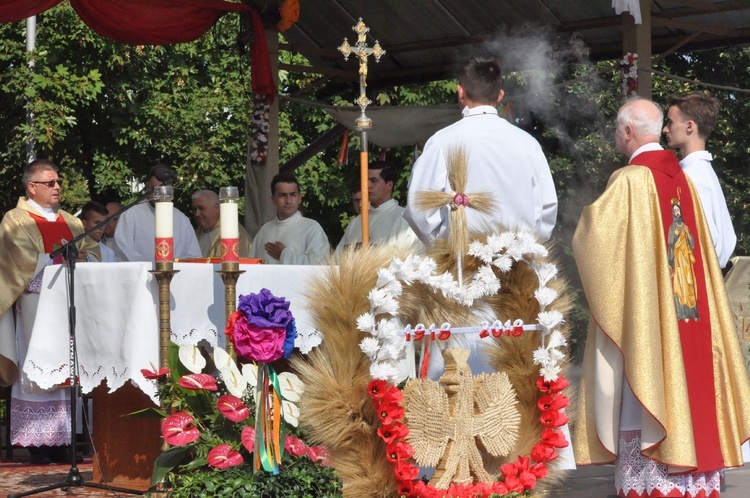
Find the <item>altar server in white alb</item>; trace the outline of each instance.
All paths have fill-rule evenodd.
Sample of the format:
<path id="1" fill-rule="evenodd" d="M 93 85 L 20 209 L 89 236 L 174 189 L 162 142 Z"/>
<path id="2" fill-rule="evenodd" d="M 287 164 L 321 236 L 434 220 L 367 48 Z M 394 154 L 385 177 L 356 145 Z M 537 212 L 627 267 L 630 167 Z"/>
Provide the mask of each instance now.
<path id="1" fill-rule="evenodd" d="M 408 200 L 404 216 L 424 244 L 430 246 L 435 239 L 446 237 L 449 220 L 450 206 L 424 211 L 416 209 L 416 197 L 420 191 L 455 192 L 448 180 L 446 158 L 449 151 L 461 148 L 466 151 L 468 163 L 468 178 L 465 194 L 491 193 L 495 202 L 495 209 L 489 216 L 472 209 L 467 209 L 467 224 L 470 232 L 479 232 L 491 228 L 524 229 L 532 232 L 542 240 L 549 238 L 556 222 L 557 208 L 557 197 L 550 169 L 540 145 L 532 136 L 499 116 L 497 106 L 504 96 L 500 64 L 496 60 L 475 58 L 467 63 L 460 74 L 457 89 L 459 102 L 463 116 L 461 120 L 437 132 L 426 142 L 423 153 L 414 164 L 408 190 Z"/>
<path id="2" fill-rule="evenodd" d="M 369 232 L 370 244 L 377 246 L 396 244 L 400 246 L 409 246 L 422 247 L 416 235 L 402 216 L 404 210 L 393 197 L 393 191 L 398 175 L 398 168 L 390 161 L 375 161 L 368 166 L 368 194 L 370 206 L 369 215 Z M 337 256 L 344 249 L 348 247 L 360 247 L 362 242 L 362 217 L 358 214 L 349 224 L 336 250 Z"/>
<path id="3" fill-rule="evenodd" d="M 319 223 L 314 220 L 303 217 L 299 210 L 302 198 L 298 181 L 292 173 L 278 173 L 271 181 L 272 200 L 277 209 L 277 215 L 275 219 L 264 224 L 254 238 L 251 250 L 251 258 L 265 259 L 267 264 L 292 264 L 301 265 L 326 263 L 330 254 L 330 244 L 326 235 Z"/>
<path id="4" fill-rule="evenodd" d="M 698 193 L 721 268 L 725 267 L 734 250 L 737 239 L 722 189 L 717 176 L 711 164 L 712 156 L 706 149 L 706 142 L 715 125 L 720 108 L 719 100 L 714 97 L 700 92 L 681 95 L 676 95 L 670 98 L 666 124 L 663 130 L 670 148 L 678 149 L 681 157 L 680 166 L 693 183 Z"/>
<path id="5" fill-rule="evenodd" d="M 154 200 L 150 200 L 125 211 L 120 215 L 115 232 L 115 251 L 118 261 L 155 261 L 155 231 L 156 221 Z M 188 217 L 178 209 L 174 208 L 173 226 L 174 258 L 196 258 L 202 255 L 195 233 Z M 152 167 L 148 174 L 146 186 L 148 192 L 152 192 L 155 187 L 165 184 L 171 184 L 177 177 L 173 170 L 168 166 L 159 164 Z"/>

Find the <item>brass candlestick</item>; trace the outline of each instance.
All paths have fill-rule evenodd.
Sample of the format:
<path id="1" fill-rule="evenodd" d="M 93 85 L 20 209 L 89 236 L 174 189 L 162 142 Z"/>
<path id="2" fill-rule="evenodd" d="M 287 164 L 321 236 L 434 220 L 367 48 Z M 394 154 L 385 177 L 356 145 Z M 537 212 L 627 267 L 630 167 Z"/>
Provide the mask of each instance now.
<path id="1" fill-rule="evenodd" d="M 173 277 L 179 270 L 173 270 L 173 262 L 157 261 L 155 264 L 155 269 L 150 271 L 156 277 L 159 287 L 159 322 L 160 368 L 169 368 L 169 352 L 171 340 L 171 319 L 170 296 L 170 284 Z"/>
<path id="2" fill-rule="evenodd" d="M 237 300 L 236 289 L 236 284 L 241 274 L 246 271 L 240 270 L 238 262 L 221 262 L 221 269 L 217 272 L 220 274 L 225 286 L 225 321 L 228 320 L 230 315 L 236 311 L 236 304 Z M 228 340 L 226 344 L 226 350 L 230 357 L 235 358 L 235 353 L 232 343 Z"/>

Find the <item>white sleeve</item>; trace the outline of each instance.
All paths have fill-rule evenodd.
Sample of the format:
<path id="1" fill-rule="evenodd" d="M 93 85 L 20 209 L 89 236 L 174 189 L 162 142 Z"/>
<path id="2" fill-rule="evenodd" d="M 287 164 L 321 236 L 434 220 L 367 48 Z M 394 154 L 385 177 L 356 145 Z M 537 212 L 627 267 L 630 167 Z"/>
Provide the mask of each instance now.
<path id="1" fill-rule="evenodd" d="M 448 185 L 446 160 L 441 147 L 436 141 L 431 139 L 426 143 L 423 153 L 417 160 L 413 166 L 408 188 L 407 204 L 403 216 L 417 236 L 426 246 L 431 246 L 434 239 L 441 237 L 447 230 L 449 212 L 447 208 L 439 208 L 425 211 L 415 208 L 416 199 L 419 192 L 428 190 L 447 191 Z"/>
<path id="2" fill-rule="evenodd" d="M 154 255 L 143 255 L 137 250 L 135 238 L 137 226 L 137 221 L 133 212 L 124 212 L 119 218 L 114 234 L 116 256 L 118 261 L 154 261 Z"/>
<path id="3" fill-rule="evenodd" d="M 282 252 L 280 260 L 281 264 L 313 265 L 325 264 L 330 254 L 330 244 L 326 235 L 322 228 L 318 223 L 310 224 L 305 228 L 304 236 L 305 242 L 304 253 L 299 253 L 292 248 L 288 246 Z"/>

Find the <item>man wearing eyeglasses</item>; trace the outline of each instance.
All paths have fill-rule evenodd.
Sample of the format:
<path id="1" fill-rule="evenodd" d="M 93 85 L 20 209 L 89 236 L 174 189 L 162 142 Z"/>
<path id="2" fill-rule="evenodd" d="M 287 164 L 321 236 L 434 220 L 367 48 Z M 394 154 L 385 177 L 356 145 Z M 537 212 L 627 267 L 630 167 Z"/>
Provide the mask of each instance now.
<path id="1" fill-rule="evenodd" d="M 70 443 L 69 390 L 40 391 L 35 385 L 33 393 L 18 371 L 18 363 L 23 361 L 30 339 L 36 313 L 44 268 L 53 263 L 48 255 L 69 240 L 83 232 L 81 221 L 58 207 L 62 181 L 59 177 L 57 166 L 49 161 L 37 160 L 27 165 L 23 175 L 26 196 L 20 198 L 16 207 L 4 216 L 0 225 L 0 334 L 0 386 L 12 386 L 11 444 L 29 447 L 34 463 L 68 462 L 67 447 Z M 79 259 L 84 260 L 87 251 L 96 247 L 90 242 L 80 241 Z"/>

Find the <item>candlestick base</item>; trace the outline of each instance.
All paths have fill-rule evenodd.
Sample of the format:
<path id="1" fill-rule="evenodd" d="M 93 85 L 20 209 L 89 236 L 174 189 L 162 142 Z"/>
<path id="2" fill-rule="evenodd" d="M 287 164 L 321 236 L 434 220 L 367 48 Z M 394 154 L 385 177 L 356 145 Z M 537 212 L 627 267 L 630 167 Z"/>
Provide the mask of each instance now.
<path id="1" fill-rule="evenodd" d="M 236 304 L 237 300 L 236 289 L 236 284 L 241 274 L 246 272 L 243 270 L 239 270 L 239 262 L 225 262 L 221 262 L 221 269 L 216 273 L 220 274 L 225 286 L 225 320 L 228 320 L 230 315 L 236 311 Z M 226 346 L 227 353 L 234 359 L 236 356 L 231 341 L 227 341 Z"/>
<path id="2" fill-rule="evenodd" d="M 169 368 L 169 349 L 171 341 L 171 319 L 170 296 L 170 286 L 173 276 L 180 271 L 173 269 L 173 262 L 169 261 L 157 261 L 155 264 L 155 269 L 150 271 L 155 277 L 158 283 L 159 289 L 159 322 L 160 368 Z"/>

